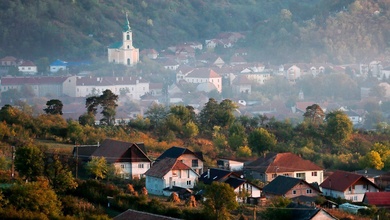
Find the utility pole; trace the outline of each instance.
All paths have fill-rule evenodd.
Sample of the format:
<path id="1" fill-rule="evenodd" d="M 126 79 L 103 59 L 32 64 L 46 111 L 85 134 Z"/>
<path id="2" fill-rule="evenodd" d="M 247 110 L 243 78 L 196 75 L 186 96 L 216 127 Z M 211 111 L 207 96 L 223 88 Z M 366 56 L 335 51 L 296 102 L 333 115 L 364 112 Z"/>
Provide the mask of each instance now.
<path id="1" fill-rule="evenodd" d="M 78 146 L 75 141 L 76 153 L 76 171 L 75 176 L 77 180 L 78 177 Z"/>
<path id="2" fill-rule="evenodd" d="M 12 159 L 11 172 L 11 180 L 13 181 L 14 179 L 15 165 L 14 166 L 15 154 L 15 146 L 11 146 Z"/>

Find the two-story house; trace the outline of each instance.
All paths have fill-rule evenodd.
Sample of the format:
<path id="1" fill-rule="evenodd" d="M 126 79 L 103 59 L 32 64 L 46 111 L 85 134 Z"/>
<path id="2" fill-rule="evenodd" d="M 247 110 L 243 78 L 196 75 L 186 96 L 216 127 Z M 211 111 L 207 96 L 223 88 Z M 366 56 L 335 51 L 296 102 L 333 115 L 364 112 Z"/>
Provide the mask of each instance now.
<path id="1" fill-rule="evenodd" d="M 147 156 L 145 147 L 143 143 L 134 143 L 121 141 L 110 139 L 105 139 L 97 149 L 92 153 L 91 157 L 104 157 L 108 163 L 112 163 L 115 167 L 118 175 L 125 179 L 141 178 L 145 172 L 149 169 L 151 165 L 151 161 Z"/>
<path id="2" fill-rule="evenodd" d="M 335 198 L 339 198 L 346 199 L 350 200 L 354 202 L 362 202 L 364 196 L 366 192 L 379 192 L 379 188 L 373 183 L 365 177 L 361 175 L 354 173 L 343 171 L 336 171 L 328 177 L 325 181 L 320 184 L 320 187 L 323 193 L 323 195 L 328 196 Z"/>
<path id="3" fill-rule="evenodd" d="M 189 148 L 185 148 L 174 146 L 168 149 L 156 159 L 156 162 L 166 158 L 171 158 L 176 159 L 180 161 L 185 164 L 196 172 L 196 173 L 201 174 L 203 173 L 203 161 L 204 161 L 202 152 L 194 152 L 188 149 Z"/>
<path id="4" fill-rule="evenodd" d="M 302 179 L 309 183 L 317 182 L 319 185 L 323 180 L 323 169 L 319 166 L 308 160 L 306 160 L 292 153 L 288 152 L 289 153 L 269 153 L 262 157 L 260 157 L 256 160 L 249 163 L 244 166 L 244 173 L 246 177 L 251 177 L 255 179 L 258 179 L 263 182 L 270 182 L 278 176 L 280 175 Z"/>
<path id="5" fill-rule="evenodd" d="M 174 158 L 166 157 L 154 163 L 152 167 L 145 173 L 146 181 L 145 179 L 146 188 L 150 194 L 158 195 L 162 195 L 169 196 L 171 192 L 169 189 L 173 187 L 179 187 L 188 189 L 193 188 L 196 181 L 199 175 L 190 167 L 181 160 Z"/>

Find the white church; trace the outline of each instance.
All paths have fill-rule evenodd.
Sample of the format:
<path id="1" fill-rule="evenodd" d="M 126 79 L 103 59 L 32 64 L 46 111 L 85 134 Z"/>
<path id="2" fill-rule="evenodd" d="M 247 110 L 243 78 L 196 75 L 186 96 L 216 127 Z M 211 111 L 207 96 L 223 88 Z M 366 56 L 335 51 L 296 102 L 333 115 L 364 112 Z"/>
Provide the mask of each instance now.
<path id="1" fill-rule="evenodd" d="M 129 22 L 127 14 L 126 15 L 126 22 L 123 29 L 122 36 L 122 40 L 121 42 L 117 42 L 113 44 L 108 47 L 108 62 L 126 65 L 128 66 L 132 66 L 136 65 L 139 61 L 139 49 L 134 47 L 133 45 L 132 32 Z"/>

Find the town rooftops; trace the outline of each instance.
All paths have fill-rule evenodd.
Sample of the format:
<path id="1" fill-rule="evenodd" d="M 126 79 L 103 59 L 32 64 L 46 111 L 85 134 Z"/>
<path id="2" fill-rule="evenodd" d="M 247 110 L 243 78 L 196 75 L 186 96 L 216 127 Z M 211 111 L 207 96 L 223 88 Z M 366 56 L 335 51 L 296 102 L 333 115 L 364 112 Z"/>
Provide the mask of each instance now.
<path id="1" fill-rule="evenodd" d="M 77 86 L 95 86 L 97 85 L 102 86 L 121 85 L 135 85 L 139 83 L 147 83 L 147 81 L 141 78 L 142 79 L 135 77 L 94 77 L 91 76 L 87 77 L 83 77 L 77 78 L 77 83 L 76 81 Z"/>

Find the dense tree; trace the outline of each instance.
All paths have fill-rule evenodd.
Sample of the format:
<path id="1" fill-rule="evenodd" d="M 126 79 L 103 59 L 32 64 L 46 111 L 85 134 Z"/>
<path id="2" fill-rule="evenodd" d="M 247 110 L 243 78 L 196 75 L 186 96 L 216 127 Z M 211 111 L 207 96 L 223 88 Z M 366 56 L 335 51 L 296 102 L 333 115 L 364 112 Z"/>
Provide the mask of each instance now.
<path id="1" fill-rule="evenodd" d="M 327 121 L 326 129 L 326 133 L 329 139 L 337 143 L 341 143 L 349 139 L 351 135 L 353 130 L 353 126 L 351 121 L 345 113 L 341 111 L 335 111 L 328 113 L 326 116 L 326 123 Z"/>
<path id="2" fill-rule="evenodd" d="M 194 122 L 190 121 L 188 123 L 184 125 L 183 129 L 183 133 L 184 137 L 188 138 L 192 138 L 198 135 L 199 131 L 198 127 Z"/>
<path id="3" fill-rule="evenodd" d="M 379 153 L 373 150 L 372 150 L 362 158 L 362 166 L 365 168 L 371 168 L 375 169 L 380 170 L 384 167 L 384 164 Z"/>
<path id="4" fill-rule="evenodd" d="M 67 164 L 62 161 L 61 162 L 60 155 L 57 153 L 53 153 L 46 159 L 45 170 L 45 174 L 47 177 L 52 188 L 58 193 L 63 193 L 67 191 L 68 190 L 73 189 L 77 187 L 77 184 L 72 174 L 67 165 Z"/>
<path id="5" fill-rule="evenodd" d="M 307 107 L 306 110 L 306 111 L 303 116 L 305 117 L 305 120 L 307 120 L 313 124 L 316 125 L 322 124 L 324 120 L 325 116 L 325 114 L 322 109 L 318 104 L 314 104 L 312 105 Z"/>
<path id="6" fill-rule="evenodd" d="M 204 132 L 211 132 L 214 126 L 219 126 L 222 128 L 227 128 L 233 123 L 235 119 L 234 112 L 237 108 L 237 106 L 235 103 L 228 99 L 226 99 L 219 103 L 214 99 L 210 98 L 201 111 L 199 115 L 199 121 L 200 125 L 204 130 Z"/>
<path id="7" fill-rule="evenodd" d="M 11 204 L 19 210 L 28 210 L 45 214 L 49 218 L 58 218 L 61 214 L 61 203 L 58 198 L 56 194 L 49 185 L 48 180 L 40 179 L 35 182 L 24 183 L 18 184 L 13 184 L 9 190 L 11 195 L 8 198 L 10 204 Z"/>
<path id="8" fill-rule="evenodd" d="M 32 145 L 33 146 L 27 146 L 17 147 L 15 154 L 15 167 L 19 174 L 28 180 L 34 180 L 38 177 L 43 175 L 44 167 L 44 162 L 43 160 L 44 156 L 42 151 L 36 146 Z"/>
<path id="9" fill-rule="evenodd" d="M 44 110 L 46 114 L 57 114 L 61 115 L 63 114 L 62 111 L 63 105 L 61 101 L 57 99 L 52 99 L 48 101 L 47 100 L 46 106 L 47 106 Z"/>
<path id="10" fill-rule="evenodd" d="M 154 129 L 155 128 L 159 127 L 168 114 L 168 110 L 167 109 L 164 105 L 160 104 L 154 104 L 145 112 L 145 116 L 150 120 L 150 122 Z"/>
<path id="11" fill-rule="evenodd" d="M 236 195 L 233 188 L 229 185 L 225 183 L 214 181 L 212 184 L 206 187 L 206 191 L 204 196 L 206 200 L 205 199 L 204 206 L 204 212 L 212 219 L 222 220 L 223 219 L 230 219 L 230 212 L 234 210 L 239 206 L 236 200 Z"/>
<path id="12" fill-rule="evenodd" d="M 106 159 L 103 157 L 92 157 L 92 160 L 87 163 L 85 167 L 88 173 L 94 176 L 96 180 L 97 179 L 102 179 L 106 178 L 108 173 L 109 173 L 109 166 L 107 163 Z"/>
<path id="13" fill-rule="evenodd" d="M 116 95 L 110 90 L 106 90 L 102 92 L 104 93 L 99 97 L 99 103 L 102 107 L 102 112 L 103 118 L 100 120 L 101 124 L 110 125 L 114 125 L 115 123 L 116 107 L 118 106 L 116 103 L 118 99 L 118 95 Z"/>
<path id="14" fill-rule="evenodd" d="M 263 152 L 271 150 L 276 146 L 277 142 L 277 141 L 274 135 L 263 128 L 258 128 L 249 133 L 248 140 L 248 145 L 252 150 L 253 151 L 259 154 L 263 153 Z"/>

